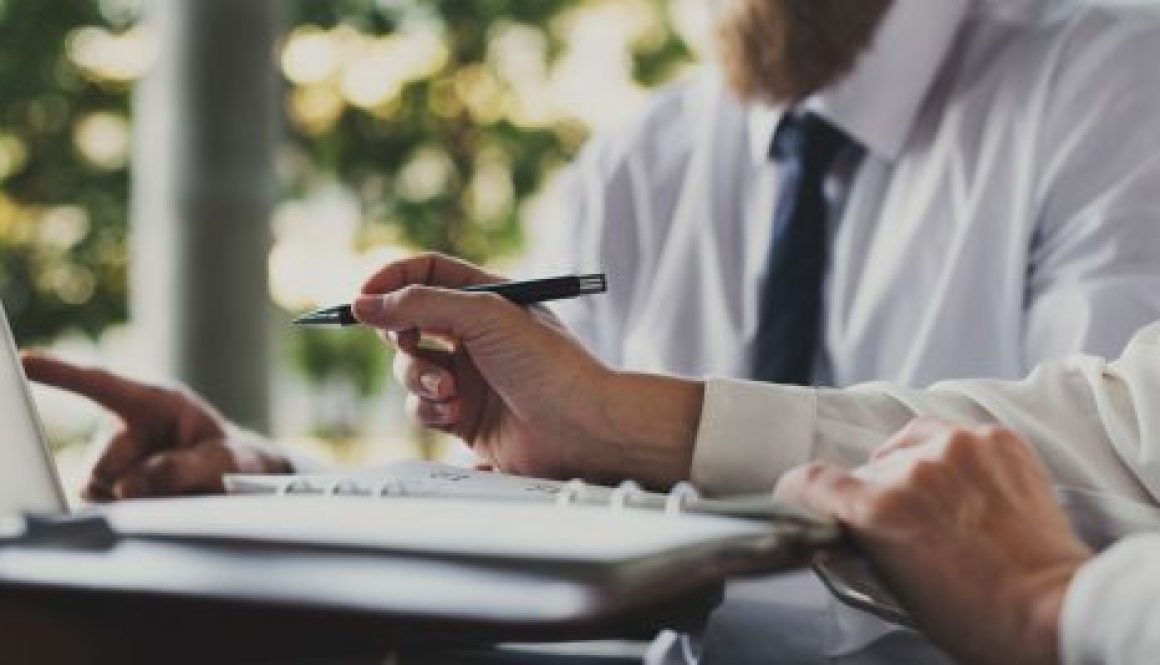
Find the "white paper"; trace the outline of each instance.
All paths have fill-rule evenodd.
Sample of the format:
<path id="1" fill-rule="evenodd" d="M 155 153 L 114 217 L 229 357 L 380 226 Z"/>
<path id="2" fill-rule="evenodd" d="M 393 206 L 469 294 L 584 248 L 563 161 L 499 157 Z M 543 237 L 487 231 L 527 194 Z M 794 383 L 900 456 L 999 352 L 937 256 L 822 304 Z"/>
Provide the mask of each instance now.
<path id="1" fill-rule="evenodd" d="M 373 468 L 349 470 L 338 473 L 288 475 L 227 475 L 224 480 L 228 494 L 245 495 L 260 495 L 277 494 L 406 497 L 450 497 L 551 502 L 556 500 L 566 482 L 529 478 L 476 470 L 417 460 L 408 460 Z M 577 502 L 607 502 L 613 490 L 585 484 Z"/>

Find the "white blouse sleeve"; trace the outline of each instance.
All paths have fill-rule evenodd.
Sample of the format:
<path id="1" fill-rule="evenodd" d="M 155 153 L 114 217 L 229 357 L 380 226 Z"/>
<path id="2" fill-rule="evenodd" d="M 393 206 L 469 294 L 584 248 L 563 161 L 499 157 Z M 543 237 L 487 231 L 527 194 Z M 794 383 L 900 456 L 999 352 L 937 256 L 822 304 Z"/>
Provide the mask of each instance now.
<path id="1" fill-rule="evenodd" d="M 1160 654 L 1160 579 L 1160 534 L 1147 534 L 1130 537 L 1115 545 L 1081 568 L 1069 587 L 1062 612 L 1059 637 L 1060 657 L 1063 665 L 1144 665 L 1156 662 Z"/>
<path id="2" fill-rule="evenodd" d="M 693 461 L 692 480 L 708 493 L 767 492 L 787 469 L 813 459 L 826 459 L 853 466 L 865 461 L 872 450 L 915 417 L 936 417 L 960 424 L 1001 424 L 1012 428 L 1032 442 L 1061 486 L 1154 503 L 1160 495 L 1160 323 L 1139 333 L 1118 361 L 1109 362 L 1086 355 L 1042 364 L 1029 378 L 1018 382 L 967 380 L 941 383 L 923 391 L 886 384 L 869 384 L 846 390 L 812 390 L 729 380 L 713 380 L 707 386 Z"/>

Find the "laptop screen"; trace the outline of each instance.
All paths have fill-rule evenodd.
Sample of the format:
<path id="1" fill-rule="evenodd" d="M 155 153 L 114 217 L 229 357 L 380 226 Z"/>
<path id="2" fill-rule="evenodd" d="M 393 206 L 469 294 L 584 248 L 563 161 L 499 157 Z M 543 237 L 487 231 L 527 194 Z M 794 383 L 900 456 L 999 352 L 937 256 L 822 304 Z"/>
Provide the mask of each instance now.
<path id="1" fill-rule="evenodd" d="M 0 307 L 0 517 L 29 512 L 40 514 L 58 514 L 66 511 L 67 506 L 51 455 L 32 399 L 6 315 Z"/>

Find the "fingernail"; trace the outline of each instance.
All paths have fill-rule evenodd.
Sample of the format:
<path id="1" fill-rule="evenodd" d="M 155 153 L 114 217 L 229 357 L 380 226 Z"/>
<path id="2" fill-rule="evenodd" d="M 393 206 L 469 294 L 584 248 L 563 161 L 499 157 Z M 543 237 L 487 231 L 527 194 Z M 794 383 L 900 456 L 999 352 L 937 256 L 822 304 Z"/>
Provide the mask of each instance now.
<path id="1" fill-rule="evenodd" d="M 353 311 L 356 318 L 363 322 L 371 322 L 379 320 L 382 317 L 384 300 L 381 296 L 373 295 L 361 296 L 354 301 Z"/>
<path id="2" fill-rule="evenodd" d="M 440 376 L 436 373 L 431 372 L 421 374 L 419 378 L 420 383 L 429 396 L 435 398 L 439 397 L 439 390 L 441 382 Z"/>

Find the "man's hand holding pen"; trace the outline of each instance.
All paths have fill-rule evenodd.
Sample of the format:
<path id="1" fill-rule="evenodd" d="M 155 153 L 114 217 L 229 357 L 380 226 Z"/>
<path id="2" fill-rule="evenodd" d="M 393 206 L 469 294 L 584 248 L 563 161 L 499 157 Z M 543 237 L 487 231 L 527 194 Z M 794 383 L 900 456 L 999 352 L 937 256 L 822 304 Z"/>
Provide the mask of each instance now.
<path id="1" fill-rule="evenodd" d="M 498 277 L 446 256 L 424 255 L 391 264 L 368 280 L 353 310 L 359 321 L 385 331 L 398 348 L 394 373 L 408 392 L 408 409 L 422 425 L 458 435 L 497 470 L 546 477 L 581 477 L 598 481 L 613 481 L 628 477 L 661 488 L 687 477 L 702 395 L 700 383 L 612 371 L 591 355 L 542 307 L 521 308 L 494 294 L 462 292 L 462 287 L 497 282 Z M 451 350 L 433 350 L 419 344 L 423 335 L 449 341 Z"/>

